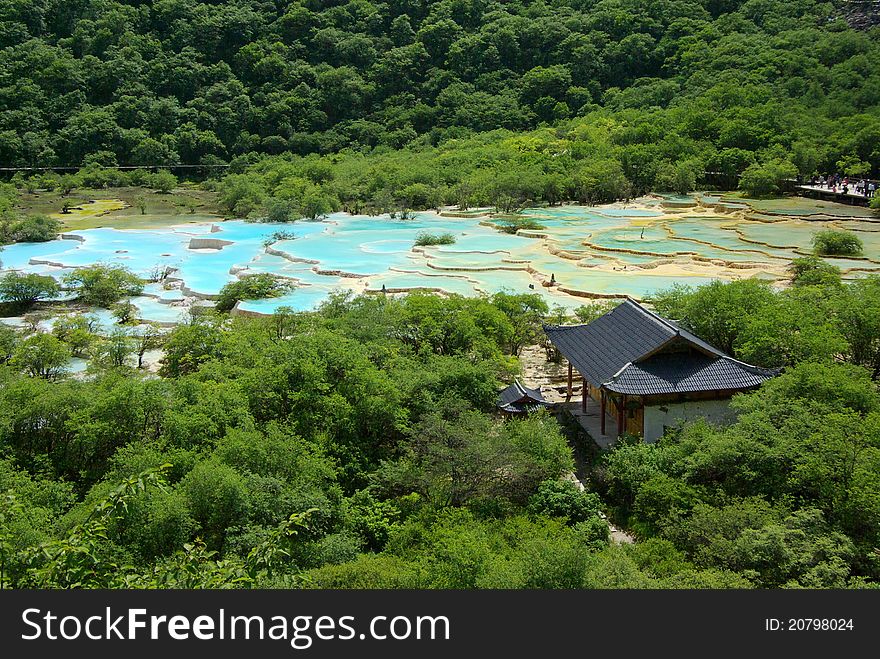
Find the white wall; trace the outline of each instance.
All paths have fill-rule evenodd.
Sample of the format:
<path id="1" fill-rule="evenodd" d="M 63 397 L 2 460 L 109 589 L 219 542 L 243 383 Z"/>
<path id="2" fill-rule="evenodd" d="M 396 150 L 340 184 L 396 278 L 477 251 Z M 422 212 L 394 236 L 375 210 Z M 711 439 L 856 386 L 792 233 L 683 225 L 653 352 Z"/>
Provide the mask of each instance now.
<path id="1" fill-rule="evenodd" d="M 730 399 L 717 400 L 692 401 L 649 406 L 644 407 L 644 439 L 648 442 L 654 442 L 663 435 L 665 426 L 676 426 L 679 422 L 694 420 L 702 418 L 713 424 L 721 425 L 734 422 L 736 418 L 735 412 L 729 407 Z"/>

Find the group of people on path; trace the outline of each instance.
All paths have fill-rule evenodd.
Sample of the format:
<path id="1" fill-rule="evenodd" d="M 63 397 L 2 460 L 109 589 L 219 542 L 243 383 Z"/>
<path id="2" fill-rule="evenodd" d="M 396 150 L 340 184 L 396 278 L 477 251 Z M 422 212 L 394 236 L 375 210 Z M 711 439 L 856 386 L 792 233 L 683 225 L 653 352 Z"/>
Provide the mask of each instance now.
<path id="1" fill-rule="evenodd" d="M 810 186 L 815 187 L 824 188 L 836 193 L 860 195 L 869 198 L 873 198 L 878 188 L 878 183 L 874 181 L 865 179 L 851 179 L 847 176 L 843 176 L 839 174 L 834 174 L 825 176 L 813 176 L 810 181 Z"/>

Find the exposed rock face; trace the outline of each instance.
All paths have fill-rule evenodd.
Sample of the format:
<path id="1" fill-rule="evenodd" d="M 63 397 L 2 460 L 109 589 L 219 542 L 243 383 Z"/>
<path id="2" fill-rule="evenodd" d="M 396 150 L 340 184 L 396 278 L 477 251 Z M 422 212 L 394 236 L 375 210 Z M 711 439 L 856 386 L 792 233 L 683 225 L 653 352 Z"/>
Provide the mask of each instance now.
<path id="1" fill-rule="evenodd" d="M 229 241 L 213 238 L 207 238 L 195 237 L 190 240 L 189 249 L 221 249 L 226 246 L 234 243 Z"/>
<path id="2" fill-rule="evenodd" d="M 840 0 L 840 13 L 849 25 L 854 29 L 865 30 L 869 29 L 880 24 L 880 0 Z"/>

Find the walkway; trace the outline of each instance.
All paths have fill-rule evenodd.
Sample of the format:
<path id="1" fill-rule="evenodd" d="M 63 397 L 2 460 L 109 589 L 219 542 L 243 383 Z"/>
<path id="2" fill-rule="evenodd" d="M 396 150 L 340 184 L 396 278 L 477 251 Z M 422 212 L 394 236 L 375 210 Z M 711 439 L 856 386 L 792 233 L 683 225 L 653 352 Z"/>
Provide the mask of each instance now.
<path id="1" fill-rule="evenodd" d="M 631 535 L 608 521 L 604 512 L 600 512 L 599 516 L 609 524 L 609 535 L 612 544 L 631 544 L 635 543 L 635 538 Z M 582 481 L 573 473 L 569 472 L 563 476 L 563 480 L 567 480 L 575 484 L 578 489 L 583 492 L 586 488 Z"/>
<path id="2" fill-rule="evenodd" d="M 839 202 L 851 204 L 867 205 L 870 200 L 866 195 L 854 192 L 851 185 L 848 192 L 844 194 L 839 186 L 836 192 L 825 186 L 801 185 L 795 187 L 807 196 L 813 196 L 819 198 L 825 197 Z"/>
<path id="3" fill-rule="evenodd" d="M 600 448 L 607 448 L 617 440 L 617 421 L 606 412 L 606 434 L 601 434 L 601 421 L 600 416 L 601 412 L 599 403 L 587 397 L 586 413 L 582 409 L 582 402 L 578 400 L 559 404 L 560 408 L 565 408 L 578 422 Z"/>

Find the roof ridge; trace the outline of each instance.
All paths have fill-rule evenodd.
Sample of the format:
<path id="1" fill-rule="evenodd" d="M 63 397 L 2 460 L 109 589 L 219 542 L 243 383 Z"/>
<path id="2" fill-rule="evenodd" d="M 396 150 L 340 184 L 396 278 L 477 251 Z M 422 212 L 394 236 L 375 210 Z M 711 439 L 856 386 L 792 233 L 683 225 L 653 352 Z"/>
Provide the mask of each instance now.
<path id="1" fill-rule="evenodd" d="M 725 354 L 723 354 L 718 356 L 719 359 L 724 359 L 728 361 L 733 362 L 750 370 L 766 373 L 774 373 L 778 374 L 783 369 L 777 368 L 767 368 L 753 365 Z"/>
<path id="2" fill-rule="evenodd" d="M 572 329 L 576 328 L 585 327 L 591 323 L 565 324 L 552 324 L 542 323 L 542 329 L 546 330 L 567 329 Z"/>
<path id="3" fill-rule="evenodd" d="M 634 361 L 629 361 L 620 368 L 615 374 L 611 376 L 611 378 L 602 384 L 603 386 L 607 384 L 612 383 L 624 373 L 629 368 L 634 365 Z"/>

